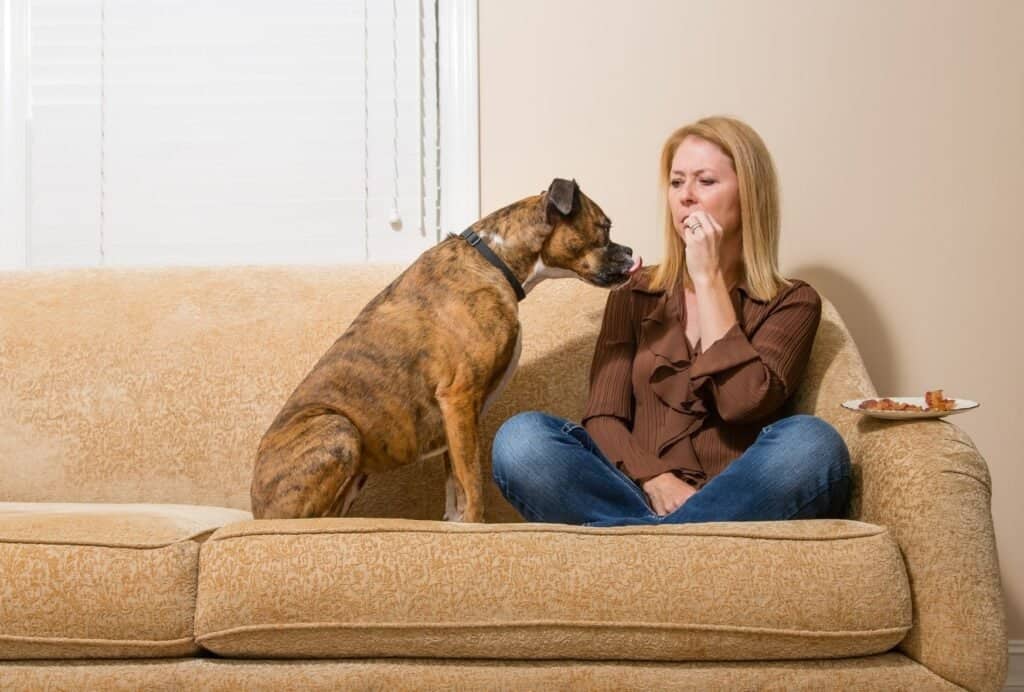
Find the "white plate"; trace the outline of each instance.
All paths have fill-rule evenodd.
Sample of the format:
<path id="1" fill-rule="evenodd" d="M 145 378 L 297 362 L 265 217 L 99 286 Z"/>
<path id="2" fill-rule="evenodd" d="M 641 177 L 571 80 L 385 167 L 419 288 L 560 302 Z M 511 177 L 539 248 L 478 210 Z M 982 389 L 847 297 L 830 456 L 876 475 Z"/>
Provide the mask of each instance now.
<path id="1" fill-rule="evenodd" d="M 952 410 L 944 411 L 939 410 L 927 411 L 893 411 L 860 409 L 859 405 L 868 399 L 857 399 L 844 402 L 842 406 L 849 410 L 872 417 L 884 419 L 905 419 L 938 418 L 971 410 L 978 407 L 979 403 L 965 399 L 946 396 L 945 398 L 955 399 L 955 406 Z M 888 398 L 895 402 L 912 404 L 926 408 L 925 397 L 876 397 L 877 399 Z"/>

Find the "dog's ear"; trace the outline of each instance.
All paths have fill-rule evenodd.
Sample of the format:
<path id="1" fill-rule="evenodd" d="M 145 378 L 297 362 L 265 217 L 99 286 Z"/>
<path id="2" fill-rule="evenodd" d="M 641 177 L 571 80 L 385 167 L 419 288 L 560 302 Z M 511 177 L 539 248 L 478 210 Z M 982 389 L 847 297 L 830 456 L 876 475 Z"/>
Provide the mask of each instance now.
<path id="1" fill-rule="evenodd" d="M 575 180 L 556 179 L 552 181 L 547 192 L 547 201 L 548 213 L 550 214 L 553 209 L 564 216 L 570 215 L 576 203 L 577 193 L 579 189 Z"/>

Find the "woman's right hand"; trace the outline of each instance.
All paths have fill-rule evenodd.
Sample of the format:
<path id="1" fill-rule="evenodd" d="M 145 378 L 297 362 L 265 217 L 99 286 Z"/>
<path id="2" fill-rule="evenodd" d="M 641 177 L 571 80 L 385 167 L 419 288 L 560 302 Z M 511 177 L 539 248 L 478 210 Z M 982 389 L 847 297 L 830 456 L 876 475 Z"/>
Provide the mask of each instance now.
<path id="1" fill-rule="evenodd" d="M 642 489 L 648 497 L 652 508 L 658 516 L 664 516 L 674 511 L 683 505 L 697 490 L 693 487 L 669 471 L 649 479 L 642 484 Z"/>

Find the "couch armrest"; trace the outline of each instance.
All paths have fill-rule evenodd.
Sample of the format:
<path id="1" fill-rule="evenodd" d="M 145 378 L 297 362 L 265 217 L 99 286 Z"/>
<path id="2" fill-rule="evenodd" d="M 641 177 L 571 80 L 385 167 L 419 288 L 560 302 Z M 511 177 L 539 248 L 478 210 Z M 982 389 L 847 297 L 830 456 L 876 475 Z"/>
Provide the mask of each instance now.
<path id="1" fill-rule="evenodd" d="M 888 527 L 902 550 L 912 592 L 913 626 L 899 647 L 904 653 L 947 680 L 971 690 L 1000 690 L 1006 678 L 1008 653 L 1005 612 L 990 505 L 991 482 L 987 464 L 965 432 L 949 422 L 934 420 L 895 422 L 865 419 L 843 421 L 842 429 L 855 464 L 855 487 L 851 510 L 851 518 Z"/>

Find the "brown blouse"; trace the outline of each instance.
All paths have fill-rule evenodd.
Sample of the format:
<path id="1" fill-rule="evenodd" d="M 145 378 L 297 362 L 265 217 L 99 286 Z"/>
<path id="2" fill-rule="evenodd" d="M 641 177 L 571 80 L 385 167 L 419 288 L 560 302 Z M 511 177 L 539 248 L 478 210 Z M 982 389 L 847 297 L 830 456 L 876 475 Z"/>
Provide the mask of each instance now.
<path id="1" fill-rule="evenodd" d="M 647 272 L 639 272 L 626 287 L 610 292 L 591 367 L 589 396 L 582 423 L 607 458 L 638 483 L 670 470 L 699 488 L 722 471 L 754 442 L 763 426 L 782 417 L 782 405 L 796 391 L 808 361 L 821 314 L 821 299 L 811 286 L 796 279 L 767 303 L 752 297 L 745 282 L 730 291 L 738 322 L 704 352 L 699 340 L 693 352 L 685 336 L 686 310 L 682 289 L 672 295 L 647 288 Z"/>

